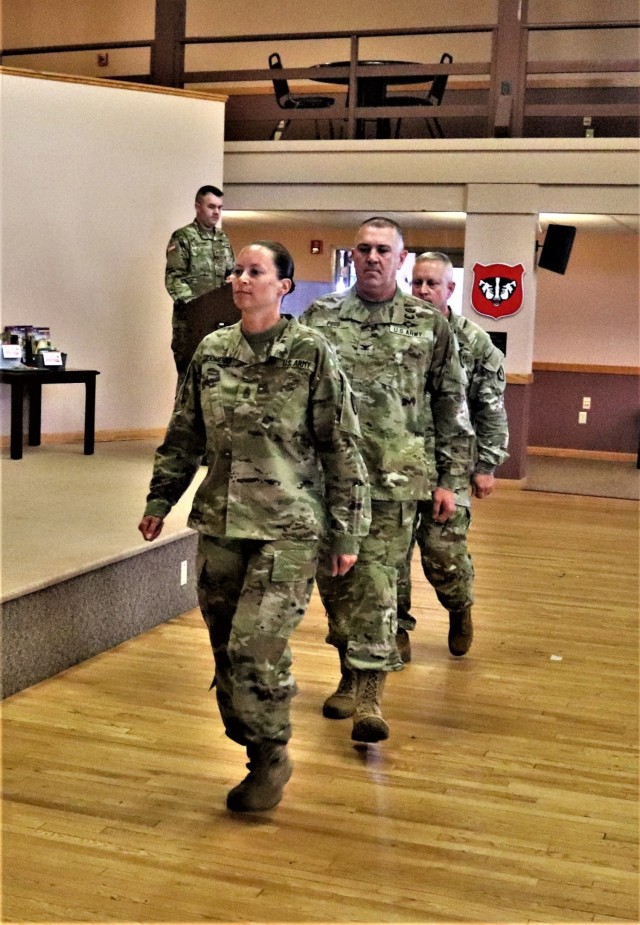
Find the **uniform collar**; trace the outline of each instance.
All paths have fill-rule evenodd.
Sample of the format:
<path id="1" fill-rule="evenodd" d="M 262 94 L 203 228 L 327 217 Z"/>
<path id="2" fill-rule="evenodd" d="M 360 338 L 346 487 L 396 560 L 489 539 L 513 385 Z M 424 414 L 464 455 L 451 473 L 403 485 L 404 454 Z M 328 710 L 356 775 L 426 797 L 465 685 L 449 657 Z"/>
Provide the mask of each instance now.
<path id="1" fill-rule="evenodd" d="M 234 357 L 246 364 L 253 364 L 256 360 L 255 355 L 242 333 L 240 321 L 226 328 L 229 347 L 229 355 Z M 287 315 L 282 315 L 287 319 L 288 323 L 284 329 L 277 335 L 271 345 L 269 356 L 282 359 L 290 353 L 292 343 L 299 325 L 297 319 Z"/>
<path id="2" fill-rule="evenodd" d="M 201 226 L 197 219 L 193 219 L 192 225 L 197 231 L 201 237 L 206 238 L 214 237 L 218 233 L 218 229 L 214 226 L 214 227 L 210 229 L 206 229 Z"/>
<path id="3" fill-rule="evenodd" d="M 405 319 L 405 310 L 407 303 L 407 299 L 413 300 L 414 296 L 406 296 L 398 286 L 394 295 L 391 299 L 380 303 L 380 307 L 371 311 L 371 305 L 360 298 L 354 285 L 349 291 L 347 296 L 340 308 L 339 314 L 340 318 L 358 321 L 362 323 L 377 323 L 402 324 Z"/>

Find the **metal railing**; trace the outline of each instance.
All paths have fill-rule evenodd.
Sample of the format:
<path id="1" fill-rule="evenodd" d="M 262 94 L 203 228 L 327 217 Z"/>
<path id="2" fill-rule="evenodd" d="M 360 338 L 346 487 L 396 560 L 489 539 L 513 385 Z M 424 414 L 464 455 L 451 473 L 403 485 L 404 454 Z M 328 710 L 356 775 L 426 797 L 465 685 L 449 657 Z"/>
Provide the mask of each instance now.
<path id="1" fill-rule="evenodd" d="M 518 61 L 507 81 L 498 69 L 501 36 L 498 23 L 377 30 L 339 31 L 186 37 L 178 39 L 183 60 L 185 49 L 192 46 L 268 42 L 275 47 L 280 42 L 348 39 L 350 44 L 349 65 L 342 67 L 323 67 L 322 76 L 328 83 L 333 79 L 345 84 L 348 92 L 336 94 L 336 106 L 331 108 L 331 120 L 345 120 L 347 138 L 354 138 L 358 121 L 434 117 L 434 107 L 429 105 L 403 106 L 361 106 L 358 101 L 358 82 L 361 78 L 416 77 L 416 83 L 446 72 L 451 77 L 480 77 L 488 92 L 482 102 L 445 103 L 437 108 L 437 119 L 480 119 L 486 135 L 522 135 L 524 117 L 579 117 L 585 114 L 585 103 L 577 100 L 533 102 L 526 99 L 531 77 L 538 75 L 561 75 L 564 81 L 570 74 L 637 74 L 640 70 L 640 59 L 596 61 L 591 60 L 529 61 L 527 55 L 528 33 L 559 31 L 640 29 L 640 20 L 625 21 L 547 22 L 524 24 L 523 60 Z M 467 34 L 482 34 L 490 38 L 490 59 L 486 61 L 443 64 L 395 64 L 365 65 L 359 63 L 360 43 L 363 39 L 438 35 L 453 37 Z M 19 56 L 140 48 L 150 49 L 149 73 L 121 75 L 118 80 L 154 83 L 154 64 L 158 37 L 152 40 L 72 44 L 2 49 L 0 62 Z M 241 83 L 247 81 L 271 84 L 274 72 L 267 68 L 252 68 L 187 71 L 183 66 L 176 82 L 179 86 Z M 588 102 L 589 115 L 597 117 L 638 118 L 638 100 L 621 99 L 611 102 Z M 317 67 L 282 68 L 277 75 L 289 81 L 319 80 Z M 289 110 L 286 118 L 294 122 L 318 119 L 318 113 L 311 110 Z M 243 113 L 246 121 L 264 121 L 264 112 L 260 114 Z M 279 118 L 274 98 L 273 118 Z M 520 100 L 519 108 L 513 104 Z"/>

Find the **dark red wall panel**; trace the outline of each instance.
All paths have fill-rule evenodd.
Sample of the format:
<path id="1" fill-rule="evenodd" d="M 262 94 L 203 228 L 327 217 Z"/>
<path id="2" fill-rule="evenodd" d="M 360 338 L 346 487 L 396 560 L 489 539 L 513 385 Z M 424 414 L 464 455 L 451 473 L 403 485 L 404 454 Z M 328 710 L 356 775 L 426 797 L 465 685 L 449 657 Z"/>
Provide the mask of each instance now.
<path id="1" fill-rule="evenodd" d="M 619 375 L 600 373 L 561 371 L 535 371 L 530 403 L 528 446 L 564 448 L 637 454 L 640 429 L 640 378 L 634 375 Z M 591 409 L 587 411 L 587 424 L 579 424 L 578 419 L 584 397 L 591 398 Z"/>

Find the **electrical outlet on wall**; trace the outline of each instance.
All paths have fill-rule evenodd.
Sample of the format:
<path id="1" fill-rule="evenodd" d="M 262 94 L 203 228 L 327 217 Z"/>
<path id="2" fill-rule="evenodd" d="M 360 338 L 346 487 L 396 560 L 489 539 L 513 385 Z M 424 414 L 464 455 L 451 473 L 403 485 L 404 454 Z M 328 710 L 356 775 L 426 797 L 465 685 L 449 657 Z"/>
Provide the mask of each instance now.
<path id="1" fill-rule="evenodd" d="M 585 410 L 590 410 L 591 408 L 591 398 L 589 397 L 583 397 L 582 404 L 582 409 Z"/>

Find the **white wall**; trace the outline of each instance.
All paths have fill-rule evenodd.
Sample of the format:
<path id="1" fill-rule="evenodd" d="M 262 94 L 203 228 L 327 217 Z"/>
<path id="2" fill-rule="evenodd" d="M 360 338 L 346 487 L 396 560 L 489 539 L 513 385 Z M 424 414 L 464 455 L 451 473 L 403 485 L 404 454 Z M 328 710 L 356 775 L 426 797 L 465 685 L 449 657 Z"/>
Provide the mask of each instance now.
<path id="1" fill-rule="evenodd" d="M 161 92 L 77 81 L 53 80 L 3 72 L 0 76 L 3 127 L 2 174 L 3 240 L 2 324 L 49 325 L 55 345 L 68 354 L 67 366 L 98 369 L 96 431 L 144 430 L 165 427 L 170 414 L 175 386 L 175 372 L 170 347 L 171 300 L 164 288 L 165 248 L 172 230 L 192 220 L 195 191 L 204 183 L 222 184 L 224 101 L 176 92 Z M 42 415 L 42 434 L 82 431 L 82 384 L 45 388 Z M 0 389 L 2 434 L 9 433 L 9 388 Z"/>

